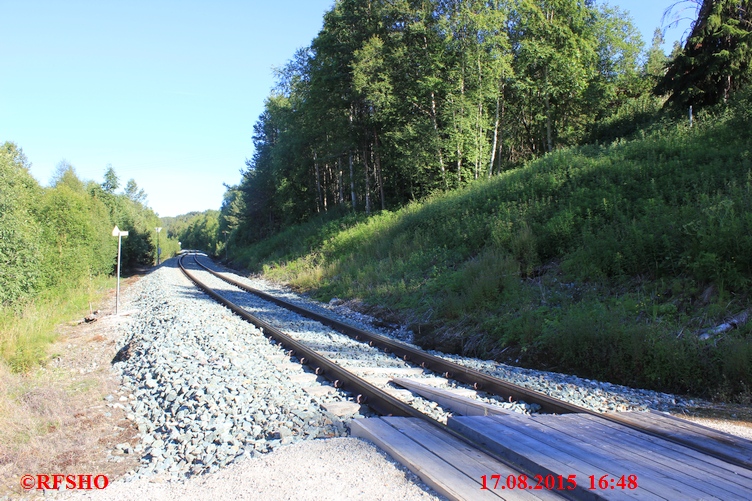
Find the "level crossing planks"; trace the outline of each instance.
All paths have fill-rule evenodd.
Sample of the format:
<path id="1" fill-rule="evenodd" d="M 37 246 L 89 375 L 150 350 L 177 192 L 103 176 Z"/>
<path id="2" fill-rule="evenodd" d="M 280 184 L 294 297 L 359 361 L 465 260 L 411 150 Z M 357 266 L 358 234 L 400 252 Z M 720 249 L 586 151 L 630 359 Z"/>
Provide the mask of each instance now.
<path id="1" fill-rule="evenodd" d="M 744 497 L 744 489 L 733 482 L 731 478 L 722 478 L 725 470 L 715 467 L 706 468 L 707 464 L 702 459 L 708 456 L 692 456 L 686 447 L 663 440 L 648 441 L 645 434 L 632 434 L 629 428 L 605 426 L 605 421 L 592 416 L 577 415 L 555 416 L 537 416 L 528 420 L 530 426 L 557 431 L 564 440 L 579 444 L 580 448 L 595 455 L 605 455 L 624 470 L 626 467 L 632 473 L 638 475 L 641 486 L 649 490 L 650 484 L 674 489 L 682 495 L 687 488 L 694 492 L 704 493 L 707 499 L 719 498 L 723 499 Z"/>
<path id="2" fill-rule="evenodd" d="M 606 499 L 620 499 L 626 497 L 645 499 L 752 499 L 752 481 L 747 474 L 751 472 L 674 443 L 638 432 L 630 428 L 587 415 L 570 414 L 566 415 L 544 415 L 533 417 L 517 415 L 481 417 L 451 417 L 448 426 L 515 463 L 520 462 L 533 472 L 536 467 L 564 476 L 576 474 L 578 481 L 592 485 L 605 475 L 608 480 L 607 489 L 593 489 Z M 634 474 L 640 487 L 636 490 L 613 488 L 611 480 Z"/>
<path id="3" fill-rule="evenodd" d="M 733 462 L 752 469 L 752 441 L 713 429 L 660 412 L 651 411 L 649 412 L 622 412 L 618 414 L 620 420 L 660 434 L 682 443 L 700 445 L 704 450 L 721 458 L 733 458 Z"/>
<path id="4" fill-rule="evenodd" d="M 543 490 L 536 491 L 517 489 L 490 488 L 485 490 L 481 489 L 482 476 L 500 475 L 504 478 L 521 474 L 505 464 L 474 448 L 434 425 L 417 418 L 386 417 L 352 420 L 351 425 L 352 435 L 370 440 L 419 476 L 427 484 L 443 495 L 453 500 L 546 500 L 561 499 L 555 492 Z"/>

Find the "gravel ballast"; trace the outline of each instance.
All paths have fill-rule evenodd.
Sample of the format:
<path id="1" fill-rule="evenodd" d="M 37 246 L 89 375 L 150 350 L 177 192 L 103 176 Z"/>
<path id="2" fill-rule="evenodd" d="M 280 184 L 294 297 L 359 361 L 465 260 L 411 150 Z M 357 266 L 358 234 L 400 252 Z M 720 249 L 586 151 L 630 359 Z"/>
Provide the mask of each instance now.
<path id="1" fill-rule="evenodd" d="M 708 403 L 659 392 L 639 389 L 581 378 L 573 375 L 515 367 L 501 363 L 447 354 L 435 351 L 428 351 L 432 354 L 488 374 L 501 379 L 598 412 L 655 410 L 681 412 L 685 409 Z M 311 310 L 345 321 L 356 327 L 377 332 L 419 348 L 412 343 L 412 333 L 407 328 L 397 325 L 392 328 L 374 327 L 382 323 L 373 318 L 348 309 L 345 302 L 334 298 L 329 304 L 323 304 L 301 296 L 283 286 L 257 278 L 246 278 L 224 270 L 228 276 L 249 286 Z M 218 268 L 205 257 L 199 257 L 202 263 Z M 219 279 L 214 278 L 216 284 L 223 284 Z M 247 298 L 240 301 L 259 301 Z M 530 409 L 522 409 L 524 413 Z"/>
<path id="2" fill-rule="evenodd" d="M 120 392 L 106 397 L 108 407 L 122 407 L 141 432 L 138 443 L 120 443 L 110 459 L 117 462 L 125 453 L 140 456 L 139 468 L 102 491 L 73 494 L 77 497 L 104 499 L 320 499 L 440 499 L 415 476 L 367 442 L 349 437 L 348 421 L 369 414 L 366 408 L 344 417 L 325 410 L 328 404 L 344 401 L 348 397 L 340 392 L 310 392 L 300 376 L 305 370 L 291 361 L 282 348 L 264 337 L 260 330 L 245 322 L 200 292 L 180 271 L 173 258 L 131 287 L 122 299 L 123 309 L 131 312 L 129 322 L 122 324 L 123 334 L 113 366 L 123 380 Z M 666 394 L 623 387 L 562 374 L 522 369 L 492 362 L 433 353 L 490 374 L 599 411 L 652 409 L 677 410 L 697 403 Z M 233 276 L 260 290 L 281 295 L 308 308 L 314 308 L 373 331 L 369 317 L 348 310 L 338 300 L 328 304 L 315 303 L 276 284 Z M 259 303 L 248 308 L 290 323 L 303 335 L 321 335 L 310 321 L 282 314 Z M 379 330 L 383 334 L 408 342 L 411 334 L 403 329 Z M 233 301 L 255 301 L 223 284 Z M 530 412 L 523 404 L 517 411 Z"/>

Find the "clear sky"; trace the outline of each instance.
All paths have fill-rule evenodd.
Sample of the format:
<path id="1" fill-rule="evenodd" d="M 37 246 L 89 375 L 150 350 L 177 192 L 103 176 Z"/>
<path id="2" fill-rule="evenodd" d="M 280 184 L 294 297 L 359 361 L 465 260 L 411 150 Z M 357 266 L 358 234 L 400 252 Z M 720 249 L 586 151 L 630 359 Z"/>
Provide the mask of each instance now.
<path id="1" fill-rule="evenodd" d="M 0 143 L 10 140 L 20 145 L 32 164 L 31 173 L 46 186 L 59 162 L 64 159 L 74 166 L 80 178 L 101 182 L 106 166 L 111 163 L 123 184 L 132 177 L 148 195 L 148 205 L 162 216 L 173 216 L 195 210 L 220 209 L 225 184 L 238 184 L 245 160 L 253 155 L 252 129 L 274 82 L 272 67 L 284 65 L 298 48 L 308 45 L 321 29 L 323 14 L 333 6 L 335 0 L 216 0 L 210 1 L 116 0 L 0 0 Z M 654 29 L 660 27 L 663 11 L 676 0 L 612 0 L 608 3 L 629 11 L 648 46 Z M 666 51 L 684 35 L 690 20 L 684 20 L 679 27 L 666 31 Z M 694 10 L 684 14 L 694 18 Z"/>

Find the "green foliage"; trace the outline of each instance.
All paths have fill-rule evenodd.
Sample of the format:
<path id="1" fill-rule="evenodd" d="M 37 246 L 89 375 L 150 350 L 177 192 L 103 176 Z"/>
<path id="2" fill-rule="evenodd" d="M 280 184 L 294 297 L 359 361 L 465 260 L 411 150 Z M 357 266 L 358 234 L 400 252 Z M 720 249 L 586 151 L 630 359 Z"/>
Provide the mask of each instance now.
<path id="1" fill-rule="evenodd" d="M 111 228 L 106 208 L 102 202 L 88 195 L 85 191 L 75 192 L 66 184 L 59 184 L 55 187 L 46 191 L 39 201 L 38 216 L 45 223 L 42 237 L 45 244 L 44 258 L 41 264 L 46 281 L 43 286 L 47 288 L 78 281 L 82 277 L 86 277 L 111 273 L 116 245 L 110 235 Z"/>
<path id="2" fill-rule="evenodd" d="M 119 179 L 114 169 L 111 164 L 108 164 L 104 176 L 104 180 L 101 186 L 103 191 L 109 194 L 113 194 L 120 185 Z"/>
<path id="3" fill-rule="evenodd" d="M 653 128 L 662 126 L 669 122 L 662 111 L 664 100 L 650 95 L 641 95 L 624 102 L 609 115 L 594 124 L 587 137 L 587 143 L 610 143 L 619 139 L 631 139 L 639 134 L 643 136 Z"/>
<path id="4" fill-rule="evenodd" d="M 640 77 L 638 61 L 642 41 L 628 17 L 621 11 L 577 0 L 427 1 L 422 2 L 346 0 L 337 2 L 324 18 L 322 30 L 307 49 L 300 50 L 278 74 L 279 81 L 254 129 L 255 152 L 238 187 L 242 203 L 230 240 L 239 244 L 253 242 L 333 208 L 366 212 L 399 208 L 408 202 L 489 177 L 549 151 L 581 141 L 593 126 L 625 103 L 649 90 Z"/>
<path id="5" fill-rule="evenodd" d="M 43 277 L 38 268 L 42 258 L 42 244 L 41 240 L 42 226 L 32 212 L 34 201 L 40 196 L 42 191 L 28 171 L 27 162 L 22 151 L 13 144 L 7 142 L 0 147 L 0 305 L 9 304 L 30 296 L 35 291 Z"/>
<path id="6" fill-rule="evenodd" d="M 223 245 L 221 238 L 219 218 L 220 212 L 212 209 L 201 213 L 192 213 L 174 218 L 163 218 L 165 225 L 167 235 L 172 238 L 179 240 L 183 249 L 192 249 L 201 250 L 211 255 L 216 256 Z"/>
<path id="7" fill-rule="evenodd" d="M 44 359 L 46 346 L 54 337 L 50 317 L 59 322 L 60 315 L 49 316 L 46 308 L 58 307 L 69 314 L 72 308 L 80 310 L 83 290 L 91 300 L 91 288 L 97 277 L 108 276 L 114 269 L 117 252 L 117 240 L 110 235 L 115 224 L 131 233 L 123 241 L 122 263 L 124 268 L 149 265 L 155 257 L 152 236 L 159 221 L 152 210 L 142 204 L 146 196 L 131 179 L 124 194 L 115 194 L 119 182 L 113 168 L 108 167 L 104 184 L 85 183 L 78 178 L 72 165 L 65 161 L 59 163 L 49 188 L 42 188 L 28 172 L 28 162 L 22 152 L 15 144 L 7 142 L 0 147 L 0 321 L 4 326 L 0 333 L 0 355 L 16 369 L 24 370 Z M 18 323 L 12 321 L 13 315 L 22 315 Z M 71 303 L 67 298 L 79 298 L 78 304 Z M 22 317 L 27 314 L 31 317 L 27 323 Z"/>
<path id="8" fill-rule="evenodd" d="M 730 106 L 700 116 L 694 128 L 665 122 L 635 139 L 558 151 L 528 165 L 448 193 L 437 193 L 423 201 L 363 219 L 320 221 L 289 229 L 237 254 L 248 267 L 311 290 L 320 298 L 358 297 L 410 317 L 423 344 L 472 354 L 497 355 L 503 351 L 524 363 L 580 373 L 584 376 L 668 390 L 734 396 L 750 388 L 750 346 L 746 330 L 711 343 L 699 342 L 695 334 L 750 306 L 747 291 L 752 275 L 752 191 L 751 92 L 740 95 Z M 703 290 L 716 291 L 709 300 Z"/>

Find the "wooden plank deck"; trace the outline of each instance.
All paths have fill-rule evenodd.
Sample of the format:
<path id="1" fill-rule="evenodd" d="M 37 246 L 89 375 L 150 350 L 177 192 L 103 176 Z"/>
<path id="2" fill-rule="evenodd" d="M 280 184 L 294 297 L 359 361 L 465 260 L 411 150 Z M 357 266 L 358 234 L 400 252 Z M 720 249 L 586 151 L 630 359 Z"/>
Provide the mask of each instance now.
<path id="1" fill-rule="evenodd" d="M 634 464 L 648 467 L 650 476 L 656 470 L 672 479 L 691 487 L 696 492 L 725 499 L 749 499 L 752 487 L 752 471 L 730 464 L 689 448 L 618 425 L 612 426 L 605 421 L 593 416 L 574 416 L 561 416 L 555 420 L 550 416 L 543 416 L 537 420 L 565 433 L 571 433 L 570 423 L 574 423 L 578 432 L 573 438 L 606 450 L 617 448 L 619 456 Z"/>
<path id="2" fill-rule="evenodd" d="M 545 499 L 670 500 L 752 500 L 752 469 L 653 435 L 643 433 L 624 425 L 583 414 L 527 416 L 511 413 L 507 415 L 458 416 L 449 418 L 449 428 L 483 446 L 491 455 L 477 449 L 443 429 L 419 419 L 392 417 L 353 420 L 351 424 L 352 435 L 372 441 L 419 476 L 434 489 L 453 500 Z M 707 448 L 726 454 L 747 451 L 748 441 L 669 416 L 646 413 L 624 413 L 631 422 L 649 425 L 673 436 L 680 435 L 685 440 L 705 444 Z M 527 472 L 530 486 L 535 485 L 535 475 L 566 479 L 573 475 L 577 483 L 576 490 L 534 490 L 510 489 L 503 484 L 509 475 L 519 476 L 521 471 Z M 635 489 L 623 488 L 617 484 L 622 477 L 628 480 L 631 474 L 638 484 Z M 481 490 L 481 479 L 484 474 L 489 488 L 494 486 L 496 474 L 501 479 L 496 489 Z M 607 486 L 600 488 L 597 483 L 605 474 Z M 596 487 L 591 489 L 591 475 Z"/>
<path id="3" fill-rule="evenodd" d="M 745 500 L 752 499 L 752 471 L 743 468 L 657 437 L 640 433 L 628 427 L 586 415 L 544 415 L 533 417 L 512 414 L 505 416 L 473 417 L 451 417 L 449 427 L 482 444 L 513 463 L 521 465 L 530 471 L 543 471 L 566 477 L 575 473 L 579 485 L 590 486 L 590 476 L 594 475 L 596 484 L 603 474 L 616 481 L 623 476 L 636 475 L 639 487 L 634 490 L 620 488 L 610 483 L 607 489 L 594 489 L 597 494 L 606 499 L 706 499 Z"/>
<path id="4" fill-rule="evenodd" d="M 459 392 L 435 387 L 407 378 L 395 378 L 390 381 L 415 393 L 439 404 L 455 413 L 465 416 L 484 416 L 496 414 L 505 415 L 510 412 L 499 406 L 490 404 L 471 398 L 464 396 Z"/>
<path id="5" fill-rule="evenodd" d="M 733 458 L 733 462 L 752 469 L 752 441 L 703 426 L 699 424 L 659 412 L 652 411 L 648 412 L 619 412 L 619 418 L 626 421 L 667 436 L 682 443 L 699 444 L 708 452 L 722 458 Z"/>
<path id="6" fill-rule="evenodd" d="M 501 483 L 498 489 L 481 490 L 481 476 L 486 475 L 490 485 L 492 475 L 500 475 L 504 479 L 510 475 L 520 475 L 517 471 L 470 446 L 450 434 L 431 424 L 417 418 L 385 417 L 381 418 L 360 419 L 351 421 L 351 432 L 353 436 L 368 439 L 419 476 L 424 482 L 443 495 L 453 500 L 544 500 L 561 499 L 554 491 L 507 489 Z"/>

